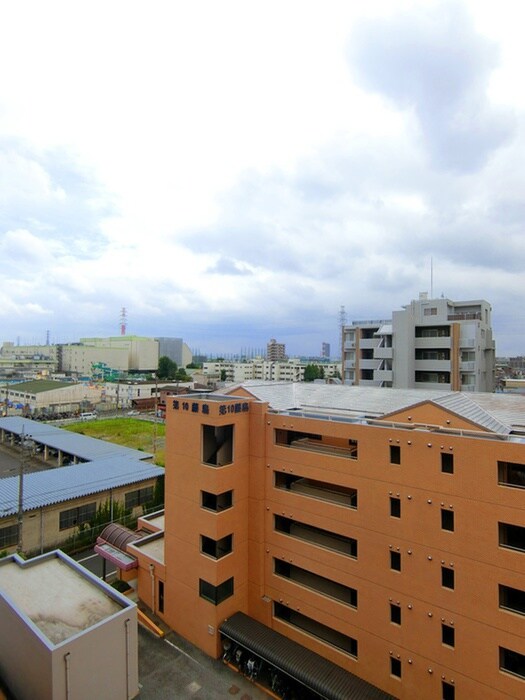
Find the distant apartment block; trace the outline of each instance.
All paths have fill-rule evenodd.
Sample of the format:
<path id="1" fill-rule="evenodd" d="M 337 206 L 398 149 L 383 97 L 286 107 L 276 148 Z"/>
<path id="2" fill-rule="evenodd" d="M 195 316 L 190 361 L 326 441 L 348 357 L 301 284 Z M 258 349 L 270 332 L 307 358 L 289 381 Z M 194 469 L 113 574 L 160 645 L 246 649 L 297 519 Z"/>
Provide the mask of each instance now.
<path id="1" fill-rule="evenodd" d="M 294 358 L 283 361 L 269 361 L 259 358 L 245 362 L 204 362 L 203 367 L 203 375 L 211 382 L 220 380 L 222 371 L 225 371 L 225 381 L 239 383 L 251 380 L 272 381 L 300 382 L 304 380 L 304 374 L 307 364 L 316 364 L 323 368 L 325 378 L 336 377 L 340 371 L 340 363 L 318 362 L 305 362 Z"/>
<path id="2" fill-rule="evenodd" d="M 321 357 L 325 359 L 329 359 L 330 357 L 330 343 L 326 342 L 323 342 L 321 346 Z"/>
<path id="3" fill-rule="evenodd" d="M 267 345 L 267 349 L 266 358 L 269 361 L 281 361 L 286 359 L 286 349 L 284 343 L 278 343 L 275 339 L 271 339 Z"/>
<path id="4" fill-rule="evenodd" d="M 492 392 L 494 387 L 495 347 L 492 333 L 490 304 L 482 300 L 455 302 L 445 298 L 429 299 L 422 293 L 419 299 L 412 302 L 399 311 L 394 311 L 391 319 L 356 321 L 343 328 L 343 376 L 346 384 L 379 387 L 437 389 L 457 391 Z"/>

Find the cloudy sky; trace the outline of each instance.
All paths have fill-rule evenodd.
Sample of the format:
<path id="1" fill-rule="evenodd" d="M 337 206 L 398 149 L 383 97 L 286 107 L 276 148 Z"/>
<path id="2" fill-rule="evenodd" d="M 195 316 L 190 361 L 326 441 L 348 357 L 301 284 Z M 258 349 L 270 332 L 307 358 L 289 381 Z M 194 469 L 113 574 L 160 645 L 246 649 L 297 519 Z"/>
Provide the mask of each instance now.
<path id="1" fill-rule="evenodd" d="M 92 335 L 118 335 L 121 307 L 127 308 L 129 334 L 181 336 L 192 348 L 221 355 L 264 346 L 271 336 L 286 344 L 289 354 L 319 354 L 322 340 L 337 346 L 339 307 L 345 307 L 348 320 L 385 317 L 424 291 L 457 300 L 486 298 L 492 305 L 498 354 L 525 354 L 525 181 L 524 3 L 520 0 L 373 0 L 369 2 L 292 0 L 183 2 L 172 1 L 2 2 L 0 24 L 0 341 L 41 342 L 65 342 Z"/>

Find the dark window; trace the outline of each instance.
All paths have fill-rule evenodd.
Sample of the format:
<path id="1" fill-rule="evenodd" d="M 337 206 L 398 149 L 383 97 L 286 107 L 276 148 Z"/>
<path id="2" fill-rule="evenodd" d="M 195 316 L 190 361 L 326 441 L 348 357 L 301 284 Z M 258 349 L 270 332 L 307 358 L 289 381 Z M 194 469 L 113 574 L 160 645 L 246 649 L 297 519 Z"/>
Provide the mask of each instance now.
<path id="1" fill-rule="evenodd" d="M 275 429 L 275 444 L 281 446 L 288 447 L 353 459 L 357 459 L 358 455 L 358 445 L 357 441 L 352 439 L 338 438 L 316 434 L 290 430 L 280 429 Z"/>
<path id="2" fill-rule="evenodd" d="M 213 539 L 203 535 L 201 535 L 201 552 L 214 558 L 219 559 L 233 551 L 233 535 L 230 534 L 218 540 Z"/>
<path id="3" fill-rule="evenodd" d="M 400 625 L 401 623 L 401 608 L 399 605 L 390 603 L 390 621 L 395 624 Z"/>
<path id="4" fill-rule="evenodd" d="M 454 455 L 450 453 L 441 453 L 441 470 L 443 473 L 447 473 L 451 474 L 454 473 Z"/>
<path id="5" fill-rule="evenodd" d="M 294 520 L 282 516 L 274 515 L 274 525 L 275 531 L 306 541 L 312 544 L 333 550 L 351 557 L 357 558 L 357 554 L 358 544 L 356 539 L 345 536 Z"/>
<path id="6" fill-rule="evenodd" d="M 201 502 L 202 508 L 218 512 L 231 508 L 233 504 L 233 491 L 231 490 L 219 494 L 215 494 L 201 490 Z"/>
<path id="7" fill-rule="evenodd" d="M 401 453 L 400 446 L 396 445 L 391 445 L 390 448 L 390 463 L 393 464 L 401 464 Z"/>
<path id="8" fill-rule="evenodd" d="M 450 384 L 450 372 L 433 372 L 417 371 L 416 369 L 415 376 L 415 381 L 422 383 L 427 383 Z"/>
<path id="9" fill-rule="evenodd" d="M 455 645 L 455 629 L 448 625 L 442 623 L 442 644 L 452 647 L 456 646 Z"/>
<path id="10" fill-rule="evenodd" d="M 401 502 L 400 498 L 390 497 L 390 516 L 392 517 L 401 518 Z"/>
<path id="11" fill-rule="evenodd" d="M 455 573 L 453 569 L 443 566 L 441 568 L 441 576 L 442 586 L 449 589 L 455 589 Z"/>
<path id="12" fill-rule="evenodd" d="M 503 523 L 499 523 L 499 546 L 525 552 L 525 527 Z"/>
<path id="13" fill-rule="evenodd" d="M 397 571 L 401 571 L 401 556 L 400 552 L 390 551 L 390 568 L 393 570 Z"/>
<path id="14" fill-rule="evenodd" d="M 63 511 L 60 512 L 59 517 L 59 529 L 62 530 L 77 526 L 92 521 L 96 513 L 96 502 L 87 504 Z"/>
<path id="15" fill-rule="evenodd" d="M 202 425 L 202 461 L 206 464 L 212 466 L 223 466 L 232 463 L 233 459 L 233 425 L 218 426 Z"/>
<path id="16" fill-rule="evenodd" d="M 401 678 L 401 662 L 399 659 L 391 657 L 390 660 L 390 674 L 398 678 Z"/>
<path id="17" fill-rule="evenodd" d="M 518 488 L 525 488 L 525 465 L 517 463 L 506 462 L 498 461 L 498 481 L 500 485 L 503 485 Z"/>
<path id="18" fill-rule="evenodd" d="M 278 619 L 283 621 L 300 629 L 308 634 L 317 638 L 357 658 L 358 652 L 358 645 L 357 640 L 320 623 L 280 603 L 274 602 L 274 616 Z"/>
<path id="19" fill-rule="evenodd" d="M 441 529 L 449 531 L 454 531 L 454 512 L 450 510 L 441 509 Z"/>
<path id="20" fill-rule="evenodd" d="M 141 505 L 149 504 L 153 500 L 154 494 L 154 490 L 152 486 L 139 489 L 129 492 L 125 494 L 125 509 L 131 509 Z"/>
<path id="21" fill-rule="evenodd" d="M 500 608 L 515 612 L 520 614 L 525 615 L 525 591 L 500 584 L 499 587 L 499 604 Z"/>
<path id="22" fill-rule="evenodd" d="M 18 540 L 18 525 L 14 525 L 0 528 L 0 548 L 7 547 L 17 544 Z"/>
<path id="23" fill-rule="evenodd" d="M 274 484 L 277 489 L 289 490 L 297 494 L 319 499 L 353 508 L 357 508 L 357 490 L 353 488 L 337 485 L 327 482 L 323 482 L 297 475 L 293 475 L 280 472 L 274 472 Z"/>
<path id="24" fill-rule="evenodd" d="M 159 580 L 158 583 L 158 611 L 162 613 L 164 612 L 164 582 Z"/>
<path id="25" fill-rule="evenodd" d="M 442 680 L 442 700 L 455 700 L 455 686 Z"/>
<path id="26" fill-rule="evenodd" d="M 517 652 L 500 647 L 499 651 L 500 653 L 500 669 L 507 672 L 525 679 L 525 655 Z"/>
<path id="27" fill-rule="evenodd" d="M 234 579 L 232 577 L 217 586 L 215 586 L 202 579 L 199 579 L 199 596 L 215 605 L 217 605 L 233 595 L 234 591 Z"/>
<path id="28" fill-rule="evenodd" d="M 357 607 L 357 590 L 324 577 L 284 561 L 278 559 L 274 559 L 274 571 L 276 575 L 286 578 L 308 588 L 324 595 L 329 596 L 353 607 Z"/>

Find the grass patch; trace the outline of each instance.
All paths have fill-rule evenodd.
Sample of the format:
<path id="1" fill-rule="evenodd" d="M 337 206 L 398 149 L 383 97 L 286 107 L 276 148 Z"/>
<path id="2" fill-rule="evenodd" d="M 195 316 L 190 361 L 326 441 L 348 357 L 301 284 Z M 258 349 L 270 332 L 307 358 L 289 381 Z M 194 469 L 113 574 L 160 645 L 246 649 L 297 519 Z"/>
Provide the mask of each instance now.
<path id="1" fill-rule="evenodd" d="M 125 417 L 114 418 L 87 422 L 88 421 L 74 423 L 64 427 L 68 430 L 91 437 L 103 440 L 148 453 L 153 453 L 154 440 L 157 446 L 155 463 L 161 466 L 165 465 L 165 424 Z"/>

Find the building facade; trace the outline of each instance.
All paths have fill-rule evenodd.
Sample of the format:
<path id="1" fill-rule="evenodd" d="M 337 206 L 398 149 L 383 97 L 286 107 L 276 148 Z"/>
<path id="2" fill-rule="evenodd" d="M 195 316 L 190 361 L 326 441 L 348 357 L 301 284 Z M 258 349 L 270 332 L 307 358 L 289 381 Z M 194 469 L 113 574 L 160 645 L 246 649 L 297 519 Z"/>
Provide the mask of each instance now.
<path id="1" fill-rule="evenodd" d="M 281 361 L 286 359 L 286 349 L 284 343 L 279 343 L 274 339 L 272 338 L 267 345 L 267 349 L 266 358 L 269 361 Z"/>
<path id="2" fill-rule="evenodd" d="M 448 299 L 428 299 L 423 293 L 418 300 L 412 302 L 399 311 L 394 311 L 391 319 L 383 320 L 356 321 L 343 329 L 343 369 L 345 383 L 355 385 L 429 389 L 436 388 L 457 391 L 491 392 L 494 388 L 495 350 L 491 324 L 491 306 L 484 300 L 454 302 Z"/>
<path id="3" fill-rule="evenodd" d="M 525 682 L 525 399 L 519 396 L 363 389 L 354 387 L 295 384 L 235 388 L 232 396 L 174 397 L 167 409 L 166 499 L 164 545 L 161 572 L 152 586 L 150 562 L 144 552 L 138 594 L 145 600 L 162 599 L 161 617 L 174 629 L 212 656 L 222 655 L 220 627 L 239 611 L 401 700 L 503 700 L 523 698 Z"/>

